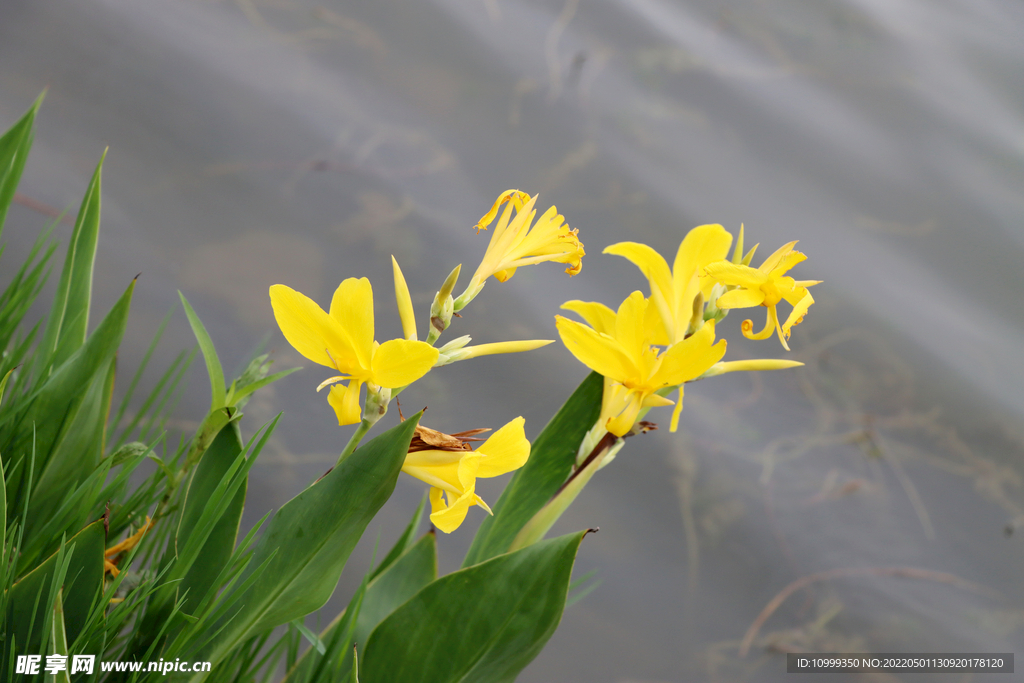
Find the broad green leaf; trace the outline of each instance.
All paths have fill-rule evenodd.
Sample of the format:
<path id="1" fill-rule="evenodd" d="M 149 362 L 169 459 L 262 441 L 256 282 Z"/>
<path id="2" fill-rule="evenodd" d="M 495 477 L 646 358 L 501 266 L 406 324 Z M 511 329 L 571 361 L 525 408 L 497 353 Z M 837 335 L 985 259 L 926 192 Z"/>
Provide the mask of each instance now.
<path id="1" fill-rule="evenodd" d="M 413 544 L 426 503 L 427 497 L 425 493 L 417 509 L 403 533 L 396 542 L 390 551 L 380 563 L 370 576 L 371 581 L 382 572 L 387 569 L 390 565 L 407 551 Z"/>
<path id="2" fill-rule="evenodd" d="M 579 544 L 586 532 L 580 532 L 541 542 L 458 571 L 436 580 L 396 610 L 373 631 L 363 651 L 360 676 L 365 683 L 502 683 L 511 681 L 539 653 L 558 625 L 564 608 L 573 564 Z"/>
<path id="3" fill-rule="evenodd" d="M 519 531 L 537 512 L 543 508 L 566 480 L 572 471 L 579 445 L 599 415 L 603 388 L 603 377 L 591 372 L 533 442 L 529 459 L 514 475 L 493 508 L 493 516 L 484 518 L 462 565 L 468 567 L 506 552 Z"/>
<path id="4" fill-rule="evenodd" d="M 27 462 L 29 453 L 35 448 L 37 472 L 44 470 L 56 446 L 68 428 L 68 418 L 72 417 L 97 374 L 106 378 L 110 363 L 116 354 L 125 329 L 135 283 L 134 279 L 124 294 L 83 345 L 45 380 L 42 385 L 22 400 L 18 406 L 28 406 L 16 411 L 7 410 L 0 420 L 0 434 L 9 435 L 0 446 L 8 462 L 22 458 Z M 27 475 L 23 466 L 16 475 L 9 474 L 8 505 L 18 505 L 26 494 L 22 489 Z"/>
<path id="5" fill-rule="evenodd" d="M 7 212 L 15 194 L 33 139 L 34 120 L 44 95 L 40 95 L 23 117 L 12 127 L 0 137 L 0 234 L 2 234 Z"/>
<path id="6" fill-rule="evenodd" d="M 69 550 L 63 580 L 57 586 L 63 585 L 63 616 L 67 638 L 73 642 L 88 619 L 90 609 L 100 593 L 102 585 L 105 534 L 102 521 L 95 521 L 66 542 L 64 547 Z M 61 574 L 58 560 L 63 554 L 63 547 L 11 587 L 8 605 L 7 622 L 19 644 L 19 652 L 38 651 L 42 638 L 39 628 L 44 624 L 39 612 L 50 605 L 47 591 L 54 579 L 54 573 Z"/>
<path id="7" fill-rule="evenodd" d="M 250 566 L 257 567 L 270 557 L 268 566 L 240 599 L 239 605 L 215 639 L 204 659 L 217 662 L 236 645 L 259 631 L 286 623 L 320 608 L 332 594 L 349 555 L 368 524 L 392 493 L 418 419 L 418 414 L 363 445 L 322 478 L 283 506 L 271 520 L 256 549 Z"/>
<path id="8" fill-rule="evenodd" d="M 205 360 L 211 385 L 211 412 L 225 406 L 226 389 L 222 367 L 214 345 L 205 327 L 183 294 L 179 290 L 179 296 L 182 302 L 191 327 L 199 345 Z"/>
<path id="9" fill-rule="evenodd" d="M 331 642 L 336 636 L 338 629 L 345 630 L 351 626 L 350 615 L 357 612 L 356 622 L 351 641 L 358 645 L 364 644 L 375 627 L 396 609 L 437 577 L 436 536 L 430 532 L 409 547 L 383 570 L 373 574 L 363 596 L 358 612 L 352 607 L 359 596 L 355 596 L 352 603 L 320 634 L 320 641 Z M 305 653 L 285 679 L 285 683 L 294 683 L 315 680 L 314 674 L 320 660 L 311 649 Z M 345 651 L 339 669 L 344 672 L 350 665 L 350 653 Z"/>
<path id="10" fill-rule="evenodd" d="M 229 560 L 234 549 L 245 500 L 247 483 L 243 482 L 225 511 L 210 533 L 194 563 L 188 570 L 179 586 L 178 593 L 184 601 L 181 608 L 187 613 L 192 614 L 195 608 L 210 589 L 217 588 L 213 584 Z M 237 422 L 232 422 L 222 429 L 201 459 L 190 482 L 175 539 L 175 549 L 184 545 L 195 528 L 204 510 L 208 505 L 223 476 L 233 464 L 243 448 L 241 437 Z"/>
<path id="11" fill-rule="evenodd" d="M 61 275 L 50 311 L 44 337 L 36 352 L 35 377 L 44 377 L 54 368 L 59 366 L 84 344 L 87 335 L 92 286 L 93 271 L 99 235 L 101 192 L 101 174 L 106 152 L 105 150 L 84 197 L 70 239 Z"/>

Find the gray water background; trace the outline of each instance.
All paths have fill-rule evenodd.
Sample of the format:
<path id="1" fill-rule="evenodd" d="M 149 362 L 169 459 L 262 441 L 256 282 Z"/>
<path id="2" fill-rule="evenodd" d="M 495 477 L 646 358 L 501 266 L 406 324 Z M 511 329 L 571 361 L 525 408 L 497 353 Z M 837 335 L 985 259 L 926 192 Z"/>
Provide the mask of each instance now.
<path id="1" fill-rule="evenodd" d="M 45 222 L 44 207 L 75 210 L 102 149 L 107 146 L 94 321 L 142 271 L 120 367 L 131 373 L 180 288 L 206 323 L 228 370 L 237 370 L 267 332 L 278 367 L 307 367 L 262 393 L 246 408 L 246 434 L 282 410 L 286 413 L 251 479 L 245 525 L 282 504 L 330 467 L 348 436 L 314 386 L 327 375 L 291 350 L 275 328 L 266 291 L 283 282 L 326 304 L 341 278 L 367 275 L 375 285 L 378 340 L 399 336 L 388 256 L 400 259 L 423 327 L 432 292 L 455 263 L 474 269 L 487 242 L 470 229 L 501 191 L 517 186 L 557 205 L 588 248 L 582 273 L 570 280 L 552 263 L 525 269 L 504 285 L 492 281 L 451 330 L 484 341 L 557 337 L 552 319 L 562 301 L 578 297 L 614 305 L 646 283 L 632 264 L 600 252 L 621 239 L 648 243 L 671 260 L 686 229 L 708 222 L 745 230 L 765 255 L 793 238 L 810 257 L 793 274 L 824 281 L 788 355 L 775 340 L 748 342 L 738 334 L 743 310 L 720 325 L 733 357 L 791 357 L 808 363 L 801 371 L 720 377 L 689 387 L 679 433 L 667 433 L 668 410 L 651 414 L 664 428 L 633 441 L 615 463 L 600 473 L 554 531 L 601 527 L 582 544 L 576 574 L 597 569 L 600 586 L 567 611 L 558 631 L 520 682 L 786 681 L 784 651 L 913 652 L 1024 652 L 1024 529 L 1024 432 L 1022 263 L 1024 250 L 1024 5 L 1010 1 L 782 0 L 743 2 L 434 0 L 423 2 L 4 0 L 0 3 L 0 125 L 7 128 L 46 87 L 34 150 L 6 229 L 5 270 L 18 261 Z M 528 435 L 534 436 L 587 372 L 558 343 L 527 355 L 480 359 L 435 371 L 401 397 L 410 411 L 428 405 L 428 425 L 450 432 L 526 417 Z M 405 477 L 357 550 L 322 620 L 341 610 L 370 561 L 377 538 L 386 549 L 413 511 L 425 487 Z M 192 429 L 208 405 L 205 371 L 196 366 L 174 424 Z M 483 511 L 474 508 L 464 528 L 439 540 L 442 572 L 456 569 Z M 771 598 L 802 576 L 809 582 L 763 621 L 747 657 L 738 656 L 741 639 Z M 148 382 L 193 338 L 180 310 L 158 351 Z M 493 503 L 501 480 L 482 489 Z"/>

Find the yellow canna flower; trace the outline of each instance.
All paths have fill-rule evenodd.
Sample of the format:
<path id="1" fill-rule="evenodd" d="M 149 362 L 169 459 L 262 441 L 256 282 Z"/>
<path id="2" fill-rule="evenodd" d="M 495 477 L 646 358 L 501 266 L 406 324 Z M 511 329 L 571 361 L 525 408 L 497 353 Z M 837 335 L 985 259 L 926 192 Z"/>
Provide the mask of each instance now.
<path id="1" fill-rule="evenodd" d="M 390 340 L 380 345 L 374 339 L 374 320 L 372 286 L 367 278 L 350 278 L 343 281 L 334 293 L 329 314 L 306 296 L 280 283 L 269 288 L 275 317 L 286 339 L 304 357 L 342 373 L 324 381 L 318 388 L 347 380 L 347 387 L 332 385 L 328 399 L 337 414 L 339 425 L 352 424 L 360 421 L 359 393 L 364 382 L 386 388 L 404 387 L 425 375 L 437 361 L 438 351 L 424 342 L 407 339 Z"/>
<path id="2" fill-rule="evenodd" d="M 809 307 L 814 301 L 807 288 L 821 281 L 797 281 L 785 274 L 793 267 L 807 258 L 804 254 L 793 249 L 796 240 L 783 246 L 765 260 L 760 267 L 755 268 L 722 260 L 709 264 L 705 269 L 709 279 L 735 288 L 721 295 L 715 304 L 722 309 L 743 308 L 761 305 L 769 309 L 765 327 L 761 332 L 754 334 L 752 320 L 744 321 L 741 328 L 744 336 L 750 339 L 765 339 L 775 331 L 785 349 L 790 350 L 787 341 L 791 333 L 791 329 L 802 321 Z M 780 324 L 777 311 L 777 304 L 784 299 L 794 306 L 785 323 Z"/>
<path id="3" fill-rule="evenodd" d="M 459 527 L 466 517 L 469 507 L 477 504 L 491 513 L 490 507 L 475 493 L 475 479 L 495 477 L 517 469 L 527 462 L 531 447 L 524 433 L 524 417 L 518 417 L 499 429 L 473 452 L 468 445 L 452 442 L 475 440 L 466 438 L 453 439 L 461 435 L 446 435 L 430 430 L 423 434 L 418 446 L 415 438 L 403 466 L 403 471 L 430 485 L 431 522 L 443 532 L 450 533 Z M 473 430 L 462 434 L 471 435 L 485 430 Z"/>
<path id="4" fill-rule="evenodd" d="M 672 416 L 671 431 L 676 430 L 682 404 L 683 384 L 700 376 L 721 359 L 726 349 L 726 342 L 722 340 L 715 344 L 715 321 L 707 321 L 691 336 L 669 346 L 662 352 L 650 344 L 654 331 L 648 311 L 650 302 L 638 291 L 632 293 L 615 313 L 601 304 L 572 301 L 563 306 L 581 314 L 591 327 L 556 315 L 556 324 L 563 342 L 573 355 L 585 365 L 606 377 L 602 414 L 607 430 L 617 436 L 623 436 L 631 429 L 642 408 L 673 404 L 656 391 L 678 386 L 681 395 Z"/>
<path id="5" fill-rule="evenodd" d="M 654 344 L 667 345 L 681 341 L 687 336 L 693 315 L 694 299 L 699 291 L 707 299 L 715 282 L 701 281 L 699 277 L 707 265 L 723 258 L 727 255 L 733 236 L 718 224 L 698 226 L 686 235 L 681 243 L 671 270 L 664 258 L 649 246 L 634 242 L 622 242 L 606 247 L 604 253 L 622 256 L 636 265 L 649 281 L 653 306 L 651 313 L 656 315 Z"/>
<path id="6" fill-rule="evenodd" d="M 500 195 L 490 210 L 476 226 L 477 231 L 484 229 L 495 219 L 502 205 L 507 204 L 496 225 L 483 259 L 466 289 L 456 303 L 455 310 L 460 310 L 479 293 L 488 277 L 493 276 L 502 283 L 512 277 L 518 267 L 548 261 L 567 264 L 566 272 L 571 276 L 581 272 L 581 259 L 585 254 L 583 244 L 578 240 L 578 229 L 570 229 L 553 205 L 530 227 L 536 214 L 534 208 L 537 198 L 517 190 L 508 190 Z M 516 215 L 512 219 L 513 208 Z"/>

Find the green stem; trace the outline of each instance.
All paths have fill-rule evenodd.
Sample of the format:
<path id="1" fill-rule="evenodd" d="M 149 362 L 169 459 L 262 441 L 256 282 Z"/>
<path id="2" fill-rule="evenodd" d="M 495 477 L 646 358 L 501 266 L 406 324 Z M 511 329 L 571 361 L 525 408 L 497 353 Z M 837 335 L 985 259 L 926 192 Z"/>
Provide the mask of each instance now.
<path id="1" fill-rule="evenodd" d="M 338 459 L 336 466 L 340 466 L 343 461 L 354 452 L 364 436 L 370 429 L 374 423 L 364 418 L 354 432 Z"/>

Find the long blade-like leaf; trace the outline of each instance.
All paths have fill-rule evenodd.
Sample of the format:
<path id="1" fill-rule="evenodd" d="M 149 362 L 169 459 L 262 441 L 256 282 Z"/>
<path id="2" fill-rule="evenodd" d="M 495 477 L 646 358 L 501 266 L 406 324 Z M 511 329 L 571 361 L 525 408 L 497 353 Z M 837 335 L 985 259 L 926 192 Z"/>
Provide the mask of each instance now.
<path id="1" fill-rule="evenodd" d="M 40 95 L 23 117 L 0 138 L 0 235 L 3 229 L 7 212 L 12 201 L 26 162 L 33 138 L 33 130 L 35 117 L 44 95 Z"/>
<path id="2" fill-rule="evenodd" d="M 179 290 L 179 295 L 191 326 L 205 360 L 209 376 L 211 388 L 211 412 L 225 405 L 226 390 L 224 376 L 221 364 L 214 345 L 205 327 L 183 294 Z"/>
<path id="3" fill-rule="evenodd" d="M 84 344 L 87 335 L 94 265 L 99 236 L 101 193 L 101 174 L 106 152 L 105 150 L 95 171 L 81 205 L 75 225 L 70 238 L 63 268 L 51 308 L 44 337 L 36 352 L 35 376 L 45 377 L 51 369 L 59 366 Z"/>
<path id="4" fill-rule="evenodd" d="M 255 551 L 251 566 L 259 566 L 271 553 L 276 553 L 264 572 L 239 601 L 240 606 L 202 659 L 217 662 L 239 643 L 263 629 L 272 628 L 308 614 L 322 606 L 332 594 L 349 555 L 371 519 L 391 495 L 405 459 L 413 432 L 419 418 L 418 414 L 363 445 L 325 476 L 283 506 L 269 523 Z"/>

